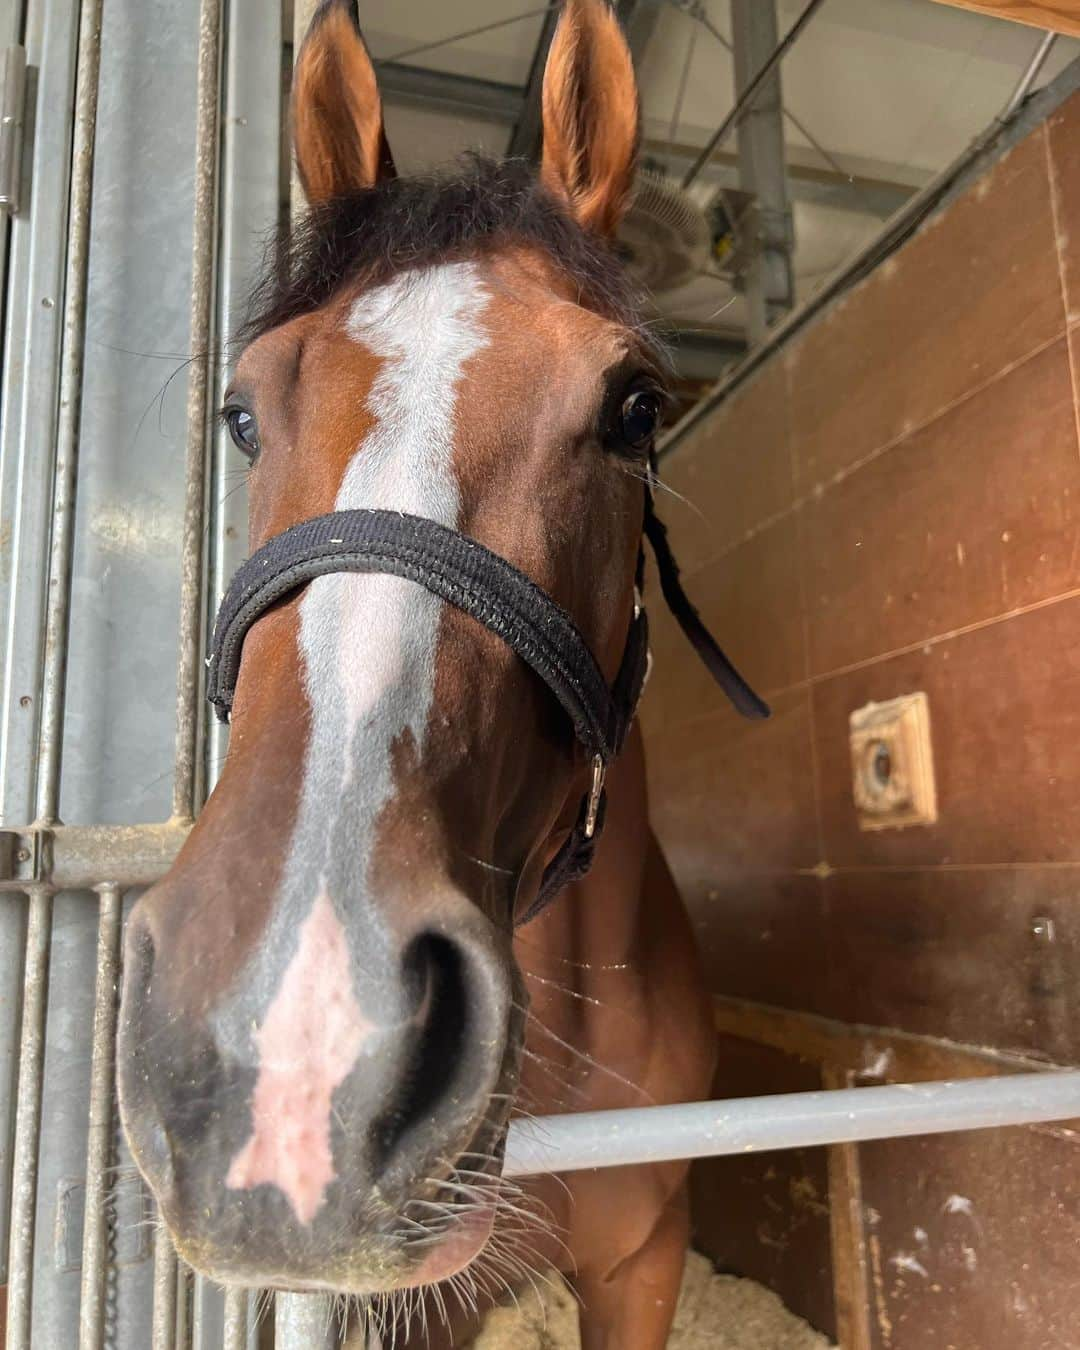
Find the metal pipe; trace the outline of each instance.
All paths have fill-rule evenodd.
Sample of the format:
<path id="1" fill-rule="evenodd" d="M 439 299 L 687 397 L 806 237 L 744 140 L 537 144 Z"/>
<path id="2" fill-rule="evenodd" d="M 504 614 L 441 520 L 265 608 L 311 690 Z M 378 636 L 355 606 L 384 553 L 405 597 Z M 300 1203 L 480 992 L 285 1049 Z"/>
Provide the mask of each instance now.
<path id="1" fill-rule="evenodd" d="M 118 886 L 108 883 L 97 888 L 100 898 L 93 1032 L 80 1301 L 79 1350 L 101 1350 L 104 1345 L 106 1273 L 108 1257 L 107 1183 L 113 1148 L 113 1094 L 121 920 L 121 895 Z"/>
<path id="2" fill-rule="evenodd" d="M 6 1350 L 31 1350 L 31 1303 L 39 1131 L 43 1078 L 45 1030 L 52 905 L 52 892 L 39 887 L 30 896 L 25 953 L 23 996 L 12 1171 L 12 1188 L 8 1272 Z"/>
<path id="3" fill-rule="evenodd" d="M 687 171 L 682 181 L 682 186 L 685 190 L 691 185 L 719 146 L 742 118 L 752 103 L 759 89 L 787 52 L 795 43 L 823 0 L 810 0 L 807 5 L 769 57 L 746 86 L 727 115 Z"/>
<path id="4" fill-rule="evenodd" d="M 792 220 L 788 199 L 780 73 L 778 66 L 762 83 L 757 98 L 737 127 L 739 186 L 752 200 L 739 225 L 739 234 L 750 233 L 749 252 L 742 278 L 749 345 L 762 342 L 771 323 L 793 307 L 794 279 L 791 254 L 794 244 Z M 753 70 L 777 45 L 776 0 L 731 0 L 736 87 L 740 95 Z"/>
<path id="5" fill-rule="evenodd" d="M 1080 1070 L 827 1091 L 816 1091 L 678 1105 L 591 1112 L 511 1122 L 503 1174 L 513 1176 L 617 1166 L 1064 1120 L 1080 1116 Z"/>
<path id="6" fill-rule="evenodd" d="M 334 1296 L 327 1294 L 288 1294 L 278 1293 L 275 1297 L 275 1314 L 274 1329 L 276 1350 L 336 1350 L 342 1342 L 334 1317 Z"/>
<path id="7" fill-rule="evenodd" d="M 39 823 L 50 824 L 57 819 L 60 780 L 70 608 L 70 584 L 74 536 L 81 399 L 85 344 L 85 314 L 90 242 L 90 224 L 100 64 L 102 0 L 83 0 L 79 30 L 64 300 L 52 520 L 36 788 L 36 816 Z"/>
<path id="8" fill-rule="evenodd" d="M 224 1310 L 224 1327 L 222 1345 L 222 1350 L 247 1350 L 250 1338 L 250 1319 L 248 1290 L 231 1287 L 225 1291 Z"/>
<path id="9" fill-rule="evenodd" d="M 159 1222 L 155 1229 L 154 1250 L 153 1285 L 152 1350 L 174 1350 L 177 1312 L 177 1260 L 170 1236 L 163 1223 Z"/>
<path id="10" fill-rule="evenodd" d="M 1058 34 L 1052 31 L 1044 33 L 1009 99 L 996 120 L 1003 123 L 1008 121 L 1027 98 L 1033 85 L 1044 65 L 1056 41 Z"/>
<path id="11" fill-rule="evenodd" d="M 0 832 L 0 892 L 23 892 L 33 884 L 48 884 L 55 891 L 92 889 L 104 880 L 125 889 L 153 884 L 169 869 L 190 830 L 190 822 L 173 820 L 136 825 L 57 826 Z"/>
<path id="12" fill-rule="evenodd" d="M 203 537 L 208 438 L 208 398 L 210 386 L 215 247 L 217 228 L 217 169 L 219 128 L 221 33 L 221 0 L 201 0 L 199 14 L 197 109 L 189 369 L 184 513 L 181 553 L 181 581 L 173 813 L 180 821 L 194 818 L 200 787 L 197 779 L 200 697 L 202 673 Z"/>

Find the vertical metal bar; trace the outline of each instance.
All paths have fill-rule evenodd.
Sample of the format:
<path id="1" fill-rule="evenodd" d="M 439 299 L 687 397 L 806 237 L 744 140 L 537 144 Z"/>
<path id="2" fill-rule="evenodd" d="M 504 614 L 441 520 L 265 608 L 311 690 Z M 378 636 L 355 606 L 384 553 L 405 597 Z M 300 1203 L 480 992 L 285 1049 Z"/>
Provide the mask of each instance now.
<path id="1" fill-rule="evenodd" d="M 6 1350 L 30 1350 L 32 1276 L 37 1175 L 37 1157 L 43 1076 L 48 960 L 51 920 L 52 893 L 40 887 L 30 894 L 26 947 L 14 1139 L 11 1220 L 9 1246 Z"/>
<path id="2" fill-rule="evenodd" d="M 213 304 L 220 90 L 221 0 L 200 0 L 193 259 L 192 276 L 184 515 L 181 555 L 181 584 L 173 816 L 192 819 L 198 804 L 199 784 L 197 778 L 200 694 L 202 667 L 203 536 L 208 435 L 208 396 L 210 387 Z"/>
<path id="3" fill-rule="evenodd" d="M 334 1296 L 321 1294 L 279 1294 L 275 1298 L 275 1350 L 335 1350 L 340 1344 L 340 1336 L 333 1314 Z"/>
<path id="4" fill-rule="evenodd" d="M 83 0 L 79 29 L 68 234 L 53 505 L 36 790 L 36 815 L 39 825 L 56 822 L 59 795 L 70 604 L 70 581 L 74 535 L 80 412 L 84 353 L 86 292 L 89 260 L 90 222 L 101 47 L 102 0 Z"/>
<path id="5" fill-rule="evenodd" d="M 186 417 L 186 444 L 176 705 L 176 725 L 172 811 L 175 818 L 194 819 L 203 787 L 198 773 L 202 659 L 203 572 L 209 393 L 211 385 L 215 254 L 217 239 L 217 196 L 222 16 L 222 0 L 200 0 L 198 32 L 197 120 L 196 125 L 192 264 L 189 336 L 189 372 Z M 202 1281 L 196 1281 L 194 1316 L 196 1333 L 202 1341 Z M 157 1300 L 162 1285 L 155 1283 L 155 1337 L 160 1336 Z M 175 1315 L 169 1326 L 169 1336 L 176 1335 Z M 160 1257 L 164 1270 L 165 1254 L 155 1249 L 155 1262 Z M 169 1240 L 162 1232 L 159 1245 Z"/>
<path id="6" fill-rule="evenodd" d="M 152 1350 L 173 1350 L 175 1343 L 177 1308 L 177 1261 L 171 1240 L 163 1225 L 159 1225 L 155 1232 L 154 1255 L 154 1286 L 152 1336 Z"/>
<path id="7" fill-rule="evenodd" d="M 121 919 L 121 895 L 117 886 L 109 882 L 97 888 L 100 899 L 94 1014 L 80 1302 L 79 1350 L 103 1350 L 105 1327 L 105 1292 L 109 1226 L 106 1210 L 107 1185 L 113 1145 L 113 1093 Z"/>
<path id="8" fill-rule="evenodd" d="M 15 214 L 19 211 L 20 201 L 22 145 L 24 133 L 24 110 L 26 83 L 26 50 L 20 45 L 9 45 L 0 52 L 0 211 Z"/>
<path id="9" fill-rule="evenodd" d="M 761 64 L 751 76 L 731 109 L 684 175 L 682 185 L 684 189 L 689 187 L 708 163 L 714 153 L 744 116 L 759 90 L 803 32 L 807 24 L 824 0 L 809 0 L 805 7 L 788 30 L 783 39 L 762 55 Z M 760 0 L 763 6 L 772 0 Z"/>
<path id="10" fill-rule="evenodd" d="M 223 1341 L 223 1350 L 250 1350 L 252 1323 L 248 1292 L 242 1289 L 229 1288 L 225 1296 L 225 1319 Z"/>
<path id="11" fill-rule="evenodd" d="M 740 187 L 751 196 L 750 227 L 753 238 L 753 253 L 743 278 L 747 312 L 747 329 L 751 347 L 762 341 L 769 325 L 793 305 L 794 286 L 791 256 L 793 245 L 791 216 L 787 192 L 780 69 L 778 63 L 760 84 L 757 93 L 737 126 Z M 777 16 L 775 0 L 731 0 L 736 91 L 740 100 L 777 47 Z"/>

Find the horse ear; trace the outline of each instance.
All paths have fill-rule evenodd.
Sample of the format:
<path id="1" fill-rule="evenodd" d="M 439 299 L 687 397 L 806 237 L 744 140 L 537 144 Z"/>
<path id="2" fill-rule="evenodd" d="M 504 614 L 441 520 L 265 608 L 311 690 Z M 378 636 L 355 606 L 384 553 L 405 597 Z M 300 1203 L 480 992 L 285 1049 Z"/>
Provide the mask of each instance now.
<path id="1" fill-rule="evenodd" d="M 385 134 L 382 109 L 374 68 L 359 28 L 356 0 L 322 0 L 313 18 L 296 63 L 292 97 L 293 136 L 300 179 L 309 202 L 316 206 L 334 197 L 371 186 L 396 174 Z"/>
<path id="2" fill-rule="evenodd" d="M 547 188 L 565 200 L 581 226 L 605 236 L 613 235 L 626 205 L 636 164 L 639 128 L 639 108 L 631 56 L 618 23 L 606 0 L 567 0 L 550 48 L 545 70 L 542 101 L 543 145 L 541 180 Z"/>

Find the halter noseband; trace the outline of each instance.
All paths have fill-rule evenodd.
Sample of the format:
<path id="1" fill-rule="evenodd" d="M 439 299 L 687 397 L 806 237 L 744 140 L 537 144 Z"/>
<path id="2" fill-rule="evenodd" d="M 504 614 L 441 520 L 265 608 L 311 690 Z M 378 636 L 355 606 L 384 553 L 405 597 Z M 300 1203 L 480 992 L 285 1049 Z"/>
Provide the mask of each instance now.
<path id="1" fill-rule="evenodd" d="M 237 570 L 220 605 L 208 660 L 208 697 L 221 721 L 229 721 L 246 632 L 267 609 L 317 576 L 342 572 L 391 574 L 414 582 L 476 619 L 505 642 L 545 682 L 569 718 L 578 741 L 593 760 L 590 787 L 582 801 L 575 826 L 544 873 L 537 898 L 517 922 L 522 925 L 542 911 L 565 885 L 586 875 L 604 822 L 606 770 L 621 750 L 638 705 L 648 666 L 648 626 L 644 609 L 636 603 L 618 673 L 609 688 L 586 641 L 566 611 L 517 568 L 476 541 L 430 519 L 384 510 L 359 509 L 339 511 L 301 522 L 269 540 Z M 720 651 L 682 590 L 664 528 L 647 497 L 644 530 L 654 549 L 665 599 L 706 665 L 744 717 L 765 717 L 769 711 Z"/>

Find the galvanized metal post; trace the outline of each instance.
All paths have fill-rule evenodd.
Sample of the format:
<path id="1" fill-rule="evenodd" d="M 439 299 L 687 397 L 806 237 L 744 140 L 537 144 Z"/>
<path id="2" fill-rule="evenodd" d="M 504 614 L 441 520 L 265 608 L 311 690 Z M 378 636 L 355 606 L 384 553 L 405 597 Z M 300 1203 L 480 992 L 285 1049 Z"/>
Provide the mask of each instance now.
<path id="1" fill-rule="evenodd" d="M 113 1148 L 113 1098 L 121 923 L 121 895 L 118 887 L 108 882 L 98 888 L 100 902 L 94 1009 L 93 1041 L 80 1300 L 79 1350 L 103 1350 L 105 1343 L 105 1297 L 108 1256 L 108 1230 L 107 1199 L 109 1170 Z"/>
<path id="2" fill-rule="evenodd" d="M 215 246 L 217 230 L 217 196 L 221 47 L 221 0 L 200 0 L 199 27 L 195 191 L 190 321 L 190 358 L 187 409 L 187 443 L 181 567 L 181 586 L 173 817 L 191 820 L 197 808 L 200 787 L 197 773 L 202 677 L 202 638 L 204 522 L 207 466 L 209 393 L 211 386 Z"/>
<path id="3" fill-rule="evenodd" d="M 327 1294 L 277 1294 L 275 1298 L 275 1350 L 335 1350 L 342 1342 L 334 1315 L 334 1297 Z"/>
<path id="4" fill-rule="evenodd" d="M 84 0 L 80 17 L 67 251 L 59 386 L 60 394 L 54 467 L 52 540 L 50 549 L 41 704 L 37 751 L 36 816 L 41 824 L 56 821 L 58 808 L 77 470 L 79 416 L 83 366 L 91 204 L 100 64 L 102 0 Z M 40 1115 L 43 1084 L 45 1025 L 52 891 L 38 886 L 31 894 L 26 945 L 15 1125 L 9 1264 L 7 1350 L 29 1350 Z"/>
<path id="5" fill-rule="evenodd" d="M 792 219 L 788 197 L 785 158 L 781 77 L 779 64 L 763 81 L 737 129 L 740 187 L 752 197 L 748 227 L 751 237 L 751 256 L 743 278 L 747 313 L 747 329 L 751 347 L 762 341 L 770 324 L 792 307 L 794 300 Z M 740 96 L 778 47 L 776 0 L 731 0 L 736 94 Z"/>
<path id="6" fill-rule="evenodd" d="M 59 794 L 70 613 L 70 583 L 74 536 L 80 418 L 85 347 L 86 295 L 89 266 L 90 225 L 101 50 L 102 0 L 83 0 L 80 22 L 68 238 L 68 259 L 66 268 L 52 525 L 36 794 L 36 821 L 43 825 L 57 821 Z"/>

